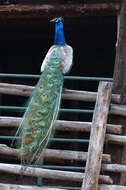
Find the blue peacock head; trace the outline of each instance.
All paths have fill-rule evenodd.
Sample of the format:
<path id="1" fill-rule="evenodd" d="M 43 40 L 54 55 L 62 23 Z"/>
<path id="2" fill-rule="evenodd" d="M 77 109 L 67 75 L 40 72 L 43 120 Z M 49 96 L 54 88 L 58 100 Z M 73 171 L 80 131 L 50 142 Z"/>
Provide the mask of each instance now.
<path id="1" fill-rule="evenodd" d="M 50 21 L 50 22 L 54 22 L 55 24 L 55 32 L 54 45 L 66 45 L 65 38 L 64 38 L 63 23 L 63 19 L 64 21 L 63 17 L 57 17 L 59 18 L 55 18 Z"/>

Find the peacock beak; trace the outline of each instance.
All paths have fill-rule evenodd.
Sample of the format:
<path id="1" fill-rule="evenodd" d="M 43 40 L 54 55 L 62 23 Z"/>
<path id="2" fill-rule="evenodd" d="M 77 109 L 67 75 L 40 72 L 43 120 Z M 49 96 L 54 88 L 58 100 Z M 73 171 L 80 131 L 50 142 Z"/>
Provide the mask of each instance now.
<path id="1" fill-rule="evenodd" d="M 57 17 L 52 19 L 51 18 L 50 22 L 54 22 L 57 23 L 61 21 L 61 22 L 64 21 L 63 17 Z"/>
<path id="2" fill-rule="evenodd" d="M 57 22 L 57 18 L 54 18 L 49 21 L 51 22 Z"/>

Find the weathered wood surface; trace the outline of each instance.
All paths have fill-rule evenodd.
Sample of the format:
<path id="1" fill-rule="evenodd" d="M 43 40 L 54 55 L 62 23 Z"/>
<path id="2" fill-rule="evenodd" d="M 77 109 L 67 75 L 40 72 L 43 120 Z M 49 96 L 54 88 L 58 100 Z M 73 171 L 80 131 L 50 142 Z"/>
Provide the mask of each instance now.
<path id="1" fill-rule="evenodd" d="M 56 125 L 56 129 L 62 131 L 71 131 L 86 132 L 90 132 L 91 124 L 91 122 L 87 122 L 73 121 L 57 120 Z M 20 124 L 22 120 L 22 118 L 18 117 L 12 117 L 0 116 L 0 127 L 18 127 Z M 122 126 L 120 125 L 107 124 L 107 132 L 110 133 L 118 134 L 122 134 Z"/>
<path id="2" fill-rule="evenodd" d="M 116 54 L 116 58 L 114 71 L 113 84 L 113 92 L 118 93 L 120 93 L 122 96 L 122 101 L 121 103 L 125 105 L 126 108 L 126 1 L 124 0 L 122 2 L 122 7 L 120 12 L 118 16 L 118 30 Z M 121 118 L 122 117 L 118 118 L 113 118 L 113 120 L 115 120 L 120 124 L 122 124 L 124 128 L 124 133 L 123 133 L 126 137 L 126 118 Z M 123 151 L 121 156 L 121 153 L 117 153 L 115 157 L 122 157 L 122 159 L 121 164 L 125 164 L 126 166 L 126 146 L 125 144 Z M 120 178 L 120 182 L 119 183 L 126 186 L 126 173 L 122 173 Z"/>
<path id="3" fill-rule="evenodd" d="M 17 95 L 22 96 L 29 96 L 33 90 L 34 88 L 33 86 L 23 85 L 12 84 L 6 83 L 0 83 L 0 93 L 3 94 Z M 95 102 L 96 100 L 97 92 L 80 91 L 78 90 L 63 89 L 62 98 L 64 99 L 73 100 L 77 100 L 89 102 Z M 121 95 L 117 94 L 112 94 L 112 102 L 116 103 L 120 103 L 122 98 Z"/>
<path id="4" fill-rule="evenodd" d="M 102 170 L 105 171 L 114 172 L 119 173 L 123 172 L 121 173 L 126 173 L 126 165 L 114 164 L 102 164 Z"/>
<path id="5" fill-rule="evenodd" d="M 87 152 L 76 151 L 60 150 L 50 149 L 46 149 L 43 155 L 44 158 L 49 159 L 54 159 L 71 160 L 82 161 L 86 161 L 87 157 Z M 19 149 L 17 149 L 11 148 L 4 144 L 0 144 L 0 155 L 13 156 L 17 158 L 19 158 L 20 157 L 20 153 Z M 111 161 L 111 156 L 108 154 L 103 154 L 102 158 L 103 162 L 110 163 Z"/>
<path id="6" fill-rule="evenodd" d="M 98 93 L 96 101 L 95 109 L 93 117 L 91 131 L 90 135 L 90 139 L 88 151 L 88 157 L 87 157 L 85 173 L 83 181 L 82 188 L 84 190 L 96 190 L 98 189 L 98 185 L 99 177 L 101 166 L 102 156 L 104 141 L 105 140 L 106 126 L 108 116 L 110 101 L 111 101 L 112 83 L 104 82 L 100 82 L 99 85 L 98 89 Z"/>
<path id="7" fill-rule="evenodd" d="M 57 187 L 58 188 L 50 188 L 42 187 L 30 186 L 16 185 L 8 184 L 4 184 L 0 183 L 0 189 L 3 190 L 62 190 Z M 98 190 L 126 190 L 126 187 L 125 186 L 113 185 L 107 185 L 101 184 L 100 186 L 99 184 Z"/>
<path id="8" fill-rule="evenodd" d="M 78 131 L 85 132 L 83 131 L 89 132 L 91 127 L 91 123 L 86 122 L 82 122 L 66 121 L 62 121 L 58 120 L 56 126 L 56 128 L 57 130 L 66 131 L 64 130 L 69 131 Z M 107 134 L 104 136 L 106 137 L 105 139 L 108 143 L 115 144 L 125 145 L 126 143 L 126 136 L 121 135 Z M 16 127 L 19 126 L 20 121 L 21 123 L 21 118 L 13 118 L 11 122 L 11 118 L 7 117 L 8 118 L 4 117 L 0 117 L 0 126 L 3 127 L 3 126 L 10 127 L 14 127 L 12 126 Z M 122 127 L 119 125 L 112 125 L 108 124 L 107 127 L 107 132 L 119 134 L 121 134 L 122 131 Z"/>
<path id="9" fill-rule="evenodd" d="M 17 185 L 7 184 L 0 183 L 0 190 L 63 190 L 59 188 L 48 188 L 44 187 L 30 186 Z"/>
<path id="10" fill-rule="evenodd" d="M 119 3 L 115 3 L 89 4 L 91 3 L 87 4 L 83 3 L 84 4 L 57 4 L 49 3 L 51 4 L 33 5 L 21 5 L 23 4 L 15 5 L 6 5 L 0 6 L 0 19 L 12 19 L 17 18 L 15 19 L 21 18 L 19 19 L 28 18 L 26 19 L 35 18 L 48 18 L 58 16 L 69 17 L 69 18 L 73 17 L 88 16 L 92 16 L 99 15 L 97 16 L 104 15 L 116 15 L 119 10 L 120 10 L 121 6 L 121 4 Z"/>
<path id="11" fill-rule="evenodd" d="M 114 185 L 102 185 L 104 184 L 100 185 L 99 186 L 98 190 L 126 190 L 126 186 Z"/>
<path id="12" fill-rule="evenodd" d="M 106 138 L 105 138 L 107 142 L 112 143 L 110 144 L 115 144 L 126 145 L 126 136 L 116 135 L 106 134 Z"/>
<path id="13" fill-rule="evenodd" d="M 44 154 L 44 158 L 49 159 L 47 158 L 54 159 L 58 159 L 71 160 L 82 161 L 86 161 L 88 152 L 82 152 L 72 151 L 62 150 L 46 149 Z M 126 172 L 126 167 L 125 165 L 115 164 L 102 164 L 102 171 L 108 171 L 118 173 L 122 172 Z M 2 154 L 8 156 L 15 156 L 16 158 L 20 156 L 20 151 L 18 149 L 14 149 L 7 146 L 8 145 L 0 144 L 0 155 Z M 103 154 L 102 157 L 102 161 L 105 162 L 110 163 L 111 161 L 111 156 L 107 154 Z"/>
<path id="14" fill-rule="evenodd" d="M 111 104 L 110 109 L 110 114 L 124 116 L 126 116 L 126 105 L 121 105 Z"/>
<path id="15" fill-rule="evenodd" d="M 71 181 L 82 182 L 83 178 L 83 173 L 77 172 L 60 171 L 56 170 L 43 169 L 37 168 L 28 167 L 19 165 L 8 164 L 0 163 L 0 171 L 3 172 L 9 173 L 16 174 L 20 175 L 21 174 L 26 176 L 39 177 L 50 179 L 61 180 Z M 99 180 L 100 178 L 100 182 L 108 184 L 113 184 L 113 180 L 108 176 L 102 175 L 100 175 Z"/>

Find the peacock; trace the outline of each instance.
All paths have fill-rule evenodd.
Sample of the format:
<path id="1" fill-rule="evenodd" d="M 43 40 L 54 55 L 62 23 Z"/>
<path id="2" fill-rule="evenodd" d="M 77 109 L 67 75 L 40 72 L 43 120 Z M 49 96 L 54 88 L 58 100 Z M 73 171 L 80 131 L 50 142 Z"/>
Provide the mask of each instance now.
<path id="1" fill-rule="evenodd" d="M 63 17 L 58 17 L 60 18 L 55 18 L 50 21 L 55 23 L 55 30 L 54 45 L 51 46 L 46 56 L 45 57 L 41 67 L 41 71 L 42 73 L 38 82 L 30 98 L 28 106 L 18 130 L 18 133 L 21 138 L 20 142 L 18 142 L 18 146 L 20 146 L 20 151 L 21 159 L 22 163 L 30 163 L 28 164 L 36 163 L 42 157 L 43 153 L 49 142 L 51 137 L 54 135 L 55 125 L 59 110 L 64 79 L 64 75 L 70 71 L 72 63 L 73 55 L 73 50 L 71 46 L 67 45 L 65 40 L 63 28 Z"/>

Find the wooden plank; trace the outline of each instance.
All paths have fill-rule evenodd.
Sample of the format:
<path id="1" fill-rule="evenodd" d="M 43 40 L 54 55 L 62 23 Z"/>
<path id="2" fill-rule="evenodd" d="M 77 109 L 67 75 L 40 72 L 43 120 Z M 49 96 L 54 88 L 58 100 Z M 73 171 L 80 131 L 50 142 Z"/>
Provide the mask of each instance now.
<path id="1" fill-rule="evenodd" d="M 56 129 L 58 130 L 69 131 L 69 130 L 71 131 L 90 132 L 91 126 L 92 123 L 90 122 L 84 122 L 74 121 L 70 121 L 58 120 L 56 124 Z M 120 125 L 108 124 L 106 125 L 107 129 L 107 133 L 122 134 L 122 126 Z"/>
<path id="2" fill-rule="evenodd" d="M 30 186 L 26 185 L 28 186 L 24 185 L 26 186 L 21 185 L 17 185 L 7 184 L 0 183 L 0 189 L 3 190 L 62 190 L 57 187 L 58 188 L 48 188 L 44 187 Z M 126 187 L 125 186 L 115 185 L 108 185 L 100 184 L 98 189 L 101 190 L 126 190 Z"/>
<path id="3" fill-rule="evenodd" d="M 17 185 L 7 184 L 0 183 L 0 190 L 63 190 L 59 188 L 48 188 L 44 187 L 30 186 L 26 185 L 28 186 L 24 185 L 26 186 L 21 185 Z"/>
<path id="4" fill-rule="evenodd" d="M 114 144 L 126 145 L 126 136 L 120 135 L 116 135 L 106 134 L 106 137 L 105 135 L 106 139 L 105 137 L 106 141 L 109 143 Z"/>
<path id="5" fill-rule="evenodd" d="M 19 165 L 9 164 L 0 163 L 0 171 L 3 172 L 15 174 L 21 175 L 20 174 L 27 176 L 38 177 L 40 177 L 48 179 L 63 180 L 67 181 L 71 181 L 82 182 L 83 178 L 83 173 L 77 172 L 60 171 L 56 170 L 43 169 L 39 168 L 35 168 L 24 166 Z M 108 176 L 104 175 L 100 175 L 100 182 L 109 184 L 113 184 L 113 180 Z"/>
<path id="6" fill-rule="evenodd" d="M 126 186 L 114 185 L 102 185 L 104 184 L 100 185 L 99 186 L 98 190 L 126 190 Z"/>
<path id="7" fill-rule="evenodd" d="M 122 173 L 126 173 L 126 165 L 114 164 L 102 164 L 102 170 L 105 171 L 113 172 L 117 173 L 121 173 L 122 171 Z"/>
<path id="8" fill-rule="evenodd" d="M 8 184 L 4 184 L 0 183 L 0 189 L 3 190 L 62 190 L 57 187 L 58 188 L 50 188 L 42 187 L 30 186 L 16 185 Z M 99 185 L 99 190 L 126 190 L 126 187 L 125 186 L 113 185 L 105 185 L 101 184 L 103 185 Z"/>
<path id="9" fill-rule="evenodd" d="M 33 86 L 23 85 L 14 84 L 4 83 L 0 83 L 0 93 L 3 94 L 14 95 L 25 96 L 29 96 L 34 89 L 34 87 Z M 96 100 L 97 92 L 80 91 L 78 90 L 63 89 L 62 98 L 65 99 L 70 100 L 74 100 L 90 102 L 95 102 Z M 115 103 L 120 103 L 122 98 L 121 95 L 117 94 L 112 94 L 112 102 Z"/>
<path id="10" fill-rule="evenodd" d="M 122 2 L 122 7 L 120 12 L 118 16 L 118 33 L 117 40 L 116 57 L 115 66 L 114 70 L 113 81 L 113 92 L 118 93 L 120 93 L 122 96 L 122 101 L 121 103 L 126 106 L 126 69 L 126 55 L 125 57 L 126 51 L 126 1 L 124 0 Z M 121 164 L 125 164 L 126 166 L 126 144 L 125 144 L 123 149 L 122 154 L 118 151 L 115 156 L 116 158 L 121 157 L 122 159 Z M 125 116 L 124 118 L 119 117 L 117 118 L 113 118 L 113 120 L 122 125 L 123 125 L 124 130 L 122 134 L 126 136 L 126 120 Z M 120 182 L 118 181 L 121 185 L 126 185 L 126 173 L 122 173 L 120 177 Z M 114 161 L 116 161 L 115 159 Z"/>
<path id="11" fill-rule="evenodd" d="M 76 151 L 60 150 L 50 149 L 46 149 L 43 155 L 44 158 L 49 159 L 58 159 L 65 160 L 82 161 L 86 161 L 87 157 L 87 152 Z M 20 150 L 18 149 L 11 148 L 4 144 L 0 144 L 0 155 L 12 156 L 18 158 L 20 158 Z M 103 160 L 103 162 L 110 163 L 111 161 L 111 156 L 108 154 L 103 154 L 102 158 Z"/>
<path id="12" fill-rule="evenodd" d="M 90 139 L 88 151 L 88 157 L 86 163 L 85 175 L 84 176 L 82 187 L 83 190 L 96 190 L 98 189 L 98 185 L 99 177 L 101 166 L 102 154 L 105 136 L 106 130 L 106 124 L 109 110 L 109 106 L 111 98 L 112 84 L 107 82 L 100 82 L 99 85 L 98 90 L 98 94 L 96 102 L 95 109 L 93 117 L 92 125 L 91 130 Z"/>
<path id="13" fill-rule="evenodd" d="M 100 3 L 95 4 L 91 3 L 87 4 L 86 3 L 80 4 L 59 4 L 49 3 L 51 4 L 29 5 L 24 5 L 20 4 L 14 5 L 6 5 L 0 6 L 0 19 L 21 19 L 25 18 L 29 19 L 38 18 L 36 19 L 43 18 L 49 18 L 57 16 L 69 17 L 69 18 L 73 17 L 88 16 L 92 16 L 99 15 L 97 16 L 104 15 L 116 15 L 119 10 L 120 10 L 121 6 L 121 4 L 119 3 L 104 3 L 100 4 Z"/>
<path id="14" fill-rule="evenodd" d="M 122 116 L 126 116 L 126 105 L 123 105 L 111 104 L 110 109 L 110 114 Z"/>
<path id="15" fill-rule="evenodd" d="M 73 121 L 57 120 L 56 125 L 56 129 L 62 131 L 69 131 L 86 132 L 90 132 L 91 124 L 91 122 L 87 122 Z M 0 116 L 0 127 L 18 127 L 20 124 L 22 120 L 22 118 L 20 117 L 12 117 Z M 120 125 L 107 124 L 107 132 L 110 133 L 118 134 L 122 134 L 122 126 Z"/>
<path id="16" fill-rule="evenodd" d="M 88 153 L 86 152 L 74 151 L 60 150 L 50 149 L 46 149 L 44 154 L 43 157 L 47 159 L 50 158 L 50 159 L 71 160 L 82 161 L 86 161 Z M 126 172 L 126 167 L 125 165 L 115 164 L 102 164 L 102 171 L 108 171 L 113 172 L 115 173 Z M 17 149 L 13 149 L 4 144 L 0 144 L 0 155 L 2 154 L 8 156 L 15 156 L 16 158 L 20 156 L 20 151 Z M 110 163 L 111 161 L 111 156 L 107 154 L 103 154 L 102 157 L 102 161 L 105 162 Z"/>

